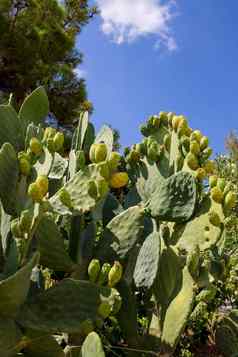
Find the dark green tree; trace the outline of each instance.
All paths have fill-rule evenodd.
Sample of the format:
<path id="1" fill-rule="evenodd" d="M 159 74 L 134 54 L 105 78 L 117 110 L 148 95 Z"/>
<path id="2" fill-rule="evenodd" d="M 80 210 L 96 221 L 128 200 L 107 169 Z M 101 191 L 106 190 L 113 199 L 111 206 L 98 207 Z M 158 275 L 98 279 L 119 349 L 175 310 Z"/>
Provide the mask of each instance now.
<path id="1" fill-rule="evenodd" d="M 77 118 L 79 111 L 92 108 L 87 99 L 86 89 L 84 80 L 78 77 L 75 71 L 82 61 L 82 54 L 75 47 L 76 38 L 83 28 L 97 12 L 96 7 L 90 7 L 87 0 L 67 0 L 63 1 L 51 0 L 0 0 L 0 102 L 6 101 L 10 93 L 14 94 L 16 105 L 20 106 L 24 97 L 40 84 L 46 87 L 51 105 L 51 111 L 61 123 L 66 124 L 72 123 L 73 119 Z"/>

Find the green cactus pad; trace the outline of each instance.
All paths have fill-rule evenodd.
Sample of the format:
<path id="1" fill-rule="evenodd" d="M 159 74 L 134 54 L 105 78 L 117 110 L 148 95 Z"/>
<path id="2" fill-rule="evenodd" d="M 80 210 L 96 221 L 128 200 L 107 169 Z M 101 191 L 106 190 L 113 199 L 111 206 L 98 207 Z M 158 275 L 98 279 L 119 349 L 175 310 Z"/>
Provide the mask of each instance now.
<path id="1" fill-rule="evenodd" d="M 24 101 L 20 109 L 19 113 L 19 117 L 21 121 L 23 127 L 25 132 L 28 125 L 28 124 L 33 123 L 37 125 L 42 124 L 49 112 L 49 104 L 47 95 L 43 87 L 39 87 L 31 93 Z"/>
<path id="2" fill-rule="evenodd" d="M 13 275 L 4 280 L 0 280 L 0 316 L 9 317 L 15 317 L 20 307 L 24 302 L 27 296 L 30 285 L 30 279 L 32 270 L 39 260 L 39 253 L 35 253 L 34 255 L 28 263 Z"/>
<path id="3" fill-rule="evenodd" d="M 106 196 L 103 206 L 103 211 L 102 209 L 103 216 L 102 214 L 103 220 L 103 224 L 104 226 L 108 224 L 116 215 L 121 213 L 123 212 L 123 208 L 122 206 L 115 196 L 110 193 Z"/>
<path id="4" fill-rule="evenodd" d="M 185 267 L 183 271 L 183 277 L 182 286 L 180 291 L 170 304 L 166 312 L 165 318 L 163 326 L 162 336 L 161 340 L 162 340 L 163 347 L 162 349 L 166 351 L 171 352 L 175 349 L 177 343 L 186 324 L 188 318 L 191 311 L 194 299 L 194 293 L 193 280 L 186 267 Z"/>
<path id="5" fill-rule="evenodd" d="M 98 258 L 104 261 L 112 261 L 116 259 L 125 259 L 138 240 L 139 240 L 143 231 L 143 211 L 142 207 L 138 206 L 134 206 L 129 208 L 112 219 L 106 227 L 104 231 L 104 234 L 98 245 L 97 249 L 96 254 Z"/>
<path id="6" fill-rule="evenodd" d="M 177 246 L 182 249 L 185 249 L 189 252 L 195 249 L 197 244 L 202 252 L 207 249 L 217 242 L 221 235 L 222 231 L 221 227 L 214 226 L 210 222 L 208 213 L 212 205 L 218 213 L 221 218 L 223 215 L 221 206 L 211 201 L 209 197 L 206 197 L 201 203 L 195 215 L 192 220 L 186 223 L 186 225 L 182 226 L 180 230 L 174 230 L 173 238 L 175 241 L 178 240 Z"/>
<path id="7" fill-rule="evenodd" d="M 154 194 L 151 199 L 150 206 L 152 216 L 157 217 L 162 220 L 167 221 L 180 222 L 184 221 L 188 221 L 192 216 L 194 212 L 196 201 L 197 196 L 196 191 L 196 185 L 195 180 L 191 174 L 183 172 L 179 172 L 169 178 L 160 185 Z"/>
<path id="8" fill-rule="evenodd" d="M 156 277 L 158 271 L 160 254 L 160 237 L 158 232 L 153 232 L 146 238 L 139 252 L 136 263 L 134 274 L 134 282 L 137 287 L 142 287 L 150 289 L 152 286 Z"/>
<path id="9" fill-rule="evenodd" d="M 88 113 L 89 112 L 84 112 L 80 114 L 80 119 L 79 117 L 78 125 L 74 133 L 72 140 L 72 144 L 71 149 L 75 151 L 80 150 L 83 148 L 83 144 L 87 131 L 89 122 Z"/>
<path id="10" fill-rule="evenodd" d="M 49 176 L 47 176 L 51 179 L 62 179 L 68 166 L 68 160 L 64 158 L 60 155 L 57 153 L 55 153 L 53 157 L 53 161 L 49 172 Z"/>
<path id="11" fill-rule="evenodd" d="M 51 169 L 52 164 L 53 160 L 53 156 L 52 155 L 47 148 L 44 148 L 44 149 L 40 157 L 34 166 L 35 170 L 36 169 L 38 177 L 40 175 L 44 175 L 48 176 Z"/>
<path id="12" fill-rule="evenodd" d="M 17 158 L 16 153 L 12 145 L 8 143 L 4 143 L 0 151 L 0 198 L 4 209 L 7 214 L 12 215 L 16 214 L 17 209 L 16 204 L 16 197 L 18 177 L 19 171 L 18 162 Z"/>
<path id="13" fill-rule="evenodd" d="M 82 346 L 80 357 L 105 357 L 105 352 L 104 354 L 103 346 L 101 340 L 99 336 L 96 332 L 91 332 L 86 338 Z"/>
<path id="14" fill-rule="evenodd" d="M 62 349 L 53 336 L 47 336 L 47 335 L 42 333 L 42 332 L 31 330 L 27 330 L 25 331 L 26 341 L 26 346 L 24 349 L 24 356 L 31 357 L 65 357 L 65 355 Z"/>
<path id="15" fill-rule="evenodd" d="M 2 319 L 0 319 L 0 353 L 1 357 L 15 357 L 17 352 L 21 349 L 17 347 L 21 345 L 20 344 L 22 336 L 21 332 L 19 328 L 13 320 L 6 318 Z"/>
<path id="16" fill-rule="evenodd" d="M 38 226 L 35 234 L 39 252 L 41 257 L 40 262 L 42 265 L 54 270 L 69 272 L 72 272 L 74 268 L 74 264 L 66 251 L 64 247 L 64 242 L 60 232 L 56 224 L 51 219 L 47 217 L 43 217 Z"/>
<path id="17" fill-rule="evenodd" d="M 68 333 L 76 333 L 80 331 L 80 324 L 87 319 L 94 321 L 97 316 L 97 311 L 98 307 L 102 301 L 111 303 L 113 306 L 113 290 L 106 287 L 99 287 L 91 282 L 71 279 L 64 279 L 62 282 L 47 290 L 35 296 L 27 303 L 23 306 L 18 316 L 17 320 L 24 328 L 28 328 L 47 333 L 65 332 Z"/>
<path id="18" fill-rule="evenodd" d="M 13 107 L 9 105 L 0 105 L 0 147 L 5 143 L 9 143 L 13 146 L 16 151 L 21 151 L 24 147 L 24 142 L 21 125 L 20 121 Z"/>

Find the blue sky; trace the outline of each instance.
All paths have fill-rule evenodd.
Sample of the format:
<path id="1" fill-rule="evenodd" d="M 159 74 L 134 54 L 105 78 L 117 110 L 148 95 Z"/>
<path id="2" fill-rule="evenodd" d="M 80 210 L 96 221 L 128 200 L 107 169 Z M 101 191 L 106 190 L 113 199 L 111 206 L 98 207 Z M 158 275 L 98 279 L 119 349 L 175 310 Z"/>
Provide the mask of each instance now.
<path id="1" fill-rule="evenodd" d="M 224 140 L 231 129 L 237 129 L 238 103 L 238 28 L 237 16 L 238 6 L 237 0 L 184 0 L 170 1 L 148 0 L 96 0 L 102 11 L 100 16 L 84 28 L 77 44 L 84 54 L 84 63 L 80 68 L 87 82 L 89 98 L 93 102 L 95 109 L 92 119 L 98 129 L 105 122 L 120 130 L 122 146 L 127 146 L 140 140 L 139 126 L 149 115 L 164 111 L 171 111 L 186 115 L 192 128 L 198 128 L 209 137 L 215 153 L 224 151 Z"/>

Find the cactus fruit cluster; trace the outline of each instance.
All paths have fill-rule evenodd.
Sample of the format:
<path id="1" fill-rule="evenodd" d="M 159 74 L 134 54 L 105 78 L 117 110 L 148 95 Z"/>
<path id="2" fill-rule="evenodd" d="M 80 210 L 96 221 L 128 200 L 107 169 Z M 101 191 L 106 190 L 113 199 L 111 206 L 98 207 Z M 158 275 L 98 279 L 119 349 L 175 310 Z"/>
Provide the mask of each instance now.
<path id="1" fill-rule="evenodd" d="M 5 357 L 26 356 L 66 356 L 100 357 L 109 356 L 115 345 L 123 342 L 127 346 L 122 355 L 138 356 L 137 350 L 149 350 L 158 355 L 172 355 L 191 313 L 196 316 L 215 292 L 213 284 L 221 275 L 224 268 L 203 254 L 219 245 L 224 237 L 224 223 L 229 217 L 230 210 L 236 205 L 236 197 L 229 183 L 217 177 L 215 163 L 209 159 L 212 152 L 207 139 L 199 130 L 192 130 L 184 116 L 164 112 L 152 117 L 141 127 L 142 141 L 126 149 L 123 156 L 113 150 L 113 131 L 105 125 L 97 135 L 87 113 L 82 113 L 72 137 L 71 150 L 64 149 L 64 133 L 44 126 L 44 119 L 50 108 L 44 89 L 40 87 L 27 97 L 18 114 L 10 104 L 0 106 L 0 122 L 8 123 L 2 131 L 0 124 L 0 197 L 1 205 L 0 276 L 0 355 Z M 137 296 L 143 296 L 143 316 L 148 323 L 142 334 L 137 320 L 142 303 Z M 222 323 L 217 333 L 222 336 L 221 328 L 231 329 L 229 324 Z"/>

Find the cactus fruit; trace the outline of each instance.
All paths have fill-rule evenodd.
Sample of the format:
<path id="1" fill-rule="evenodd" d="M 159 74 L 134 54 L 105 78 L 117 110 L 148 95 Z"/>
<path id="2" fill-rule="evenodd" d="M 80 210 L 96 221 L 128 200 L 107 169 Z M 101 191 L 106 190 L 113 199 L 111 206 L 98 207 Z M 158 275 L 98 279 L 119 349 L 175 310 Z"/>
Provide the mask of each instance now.
<path id="1" fill-rule="evenodd" d="M 30 141 L 30 142 L 29 146 L 32 153 L 36 155 L 40 155 L 42 151 L 42 145 L 40 141 L 35 137 L 33 137 Z"/>
<path id="2" fill-rule="evenodd" d="M 175 132 L 177 131 L 181 118 L 179 116 L 175 116 L 175 114 L 172 119 L 172 127 Z"/>
<path id="3" fill-rule="evenodd" d="M 46 141 L 50 138 L 54 139 L 52 138 L 54 137 L 56 133 L 56 129 L 51 127 L 47 127 L 44 132 L 43 141 L 44 142 L 48 142 Z"/>
<path id="4" fill-rule="evenodd" d="M 207 148 L 209 144 L 209 140 L 208 137 L 204 136 L 203 136 L 200 141 L 200 149 L 203 150 Z"/>
<path id="5" fill-rule="evenodd" d="M 190 152 L 196 156 L 200 153 L 200 147 L 199 143 L 195 140 L 194 140 L 190 142 Z"/>
<path id="6" fill-rule="evenodd" d="M 212 210 L 210 210 L 208 214 L 210 223 L 215 226 L 219 227 L 221 224 L 221 220 L 218 213 L 216 211 Z"/>
<path id="7" fill-rule="evenodd" d="M 226 184 L 226 180 L 223 178 L 218 178 L 217 183 L 217 187 L 223 192 L 225 188 Z"/>
<path id="8" fill-rule="evenodd" d="M 90 159 L 90 161 L 94 163 L 98 163 L 106 160 L 108 151 L 107 150 L 107 145 L 104 143 L 99 143 L 97 144 L 93 144 L 90 149 L 89 155 Z"/>
<path id="9" fill-rule="evenodd" d="M 203 160 L 207 160 L 212 154 L 213 152 L 211 148 L 209 147 L 207 147 L 207 148 L 203 150 L 202 154 L 202 158 Z"/>
<path id="10" fill-rule="evenodd" d="M 143 124 L 141 125 L 140 126 L 140 131 L 142 135 L 146 137 L 149 136 L 149 131 L 147 127 L 148 126 Z"/>
<path id="11" fill-rule="evenodd" d="M 198 130 L 196 130 L 192 132 L 190 138 L 191 142 L 192 140 L 196 140 L 199 144 L 202 138 L 202 135 L 200 131 Z"/>
<path id="12" fill-rule="evenodd" d="M 114 152 L 111 152 L 108 162 L 108 163 L 110 170 L 116 170 L 119 164 L 121 159 L 121 155 L 117 152 L 113 151 Z"/>
<path id="13" fill-rule="evenodd" d="M 195 172 L 195 177 L 200 181 L 204 180 L 206 177 L 206 172 L 204 168 L 198 168 Z"/>
<path id="14" fill-rule="evenodd" d="M 104 197 L 107 193 L 109 189 L 109 186 L 106 180 L 104 179 L 98 179 L 96 180 L 97 192 L 97 196 L 100 198 Z"/>
<path id="15" fill-rule="evenodd" d="M 190 152 L 186 157 L 186 161 L 188 166 L 191 170 L 197 170 L 199 168 L 199 164 L 198 160 L 196 156 Z"/>
<path id="16" fill-rule="evenodd" d="M 207 304 L 204 302 L 202 301 L 198 303 L 190 316 L 190 318 L 192 321 L 196 321 L 202 318 L 207 311 Z"/>
<path id="17" fill-rule="evenodd" d="M 61 132 L 57 132 L 54 137 L 53 139 L 54 145 L 54 147 L 55 151 L 60 151 L 62 148 L 64 144 L 64 134 Z"/>
<path id="18" fill-rule="evenodd" d="M 31 165 L 29 161 L 24 158 L 20 158 L 19 163 L 19 165 L 20 173 L 25 176 L 29 176 L 31 171 Z"/>
<path id="19" fill-rule="evenodd" d="M 28 188 L 28 194 L 34 202 L 40 203 L 42 200 L 44 196 L 44 195 L 38 184 L 34 182 L 35 183 L 31 183 Z"/>
<path id="20" fill-rule="evenodd" d="M 49 152 L 54 153 L 56 151 L 55 148 L 54 139 L 50 137 L 47 139 L 47 147 L 49 151 Z"/>
<path id="21" fill-rule="evenodd" d="M 117 315 L 120 310 L 122 306 L 122 299 L 119 292 L 116 289 L 112 288 L 113 292 L 113 296 L 114 300 L 113 306 L 111 311 L 111 315 Z"/>
<path id="22" fill-rule="evenodd" d="M 215 170 L 215 163 L 213 161 L 209 160 L 205 163 L 204 168 L 206 171 L 208 175 L 210 175 L 214 174 Z"/>
<path id="23" fill-rule="evenodd" d="M 104 263 L 101 269 L 97 282 L 97 284 L 101 286 L 102 285 L 106 284 L 108 280 L 108 275 L 111 268 L 111 265 L 108 263 Z"/>
<path id="24" fill-rule="evenodd" d="M 47 176 L 43 175 L 39 175 L 41 176 L 38 176 L 35 182 L 39 187 L 42 192 L 43 196 L 45 196 L 48 191 L 49 187 L 49 182 Z"/>
<path id="25" fill-rule="evenodd" d="M 218 203 L 222 203 L 223 201 L 223 192 L 216 186 L 212 188 L 211 191 L 211 197 L 214 201 Z"/>
<path id="26" fill-rule="evenodd" d="M 116 188 L 116 189 L 124 187 L 128 184 L 129 178 L 127 173 L 125 172 L 117 172 L 119 173 L 114 173 L 111 177 L 110 181 L 110 185 L 112 188 Z"/>
<path id="27" fill-rule="evenodd" d="M 209 182 L 210 188 L 212 188 L 216 186 L 217 184 L 218 177 L 215 175 L 213 175 L 209 177 Z"/>
<path id="28" fill-rule="evenodd" d="M 227 193 L 224 200 L 224 208 L 229 210 L 235 207 L 237 201 L 237 197 L 235 192 L 231 191 Z"/>
<path id="29" fill-rule="evenodd" d="M 33 216 L 32 212 L 29 210 L 25 210 L 21 212 L 20 221 L 20 230 L 25 233 L 29 233 L 30 229 L 32 224 Z"/>
<path id="30" fill-rule="evenodd" d="M 107 302 L 102 302 L 99 306 L 97 311 L 98 315 L 104 319 L 108 318 L 111 313 L 112 309 L 111 305 Z"/>
<path id="31" fill-rule="evenodd" d="M 72 202 L 71 197 L 68 191 L 64 188 L 62 188 L 59 192 L 59 198 L 63 205 L 64 204 L 66 207 L 71 208 L 72 208 Z"/>
<path id="32" fill-rule="evenodd" d="M 97 259 L 92 259 L 88 267 L 88 272 L 89 280 L 93 283 L 95 283 L 97 280 L 99 276 L 101 268 L 100 263 L 101 262 Z"/>
<path id="33" fill-rule="evenodd" d="M 109 287 L 113 287 L 117 284 L 118 284 L 122 277 L 123 269 L 121 263 L 117 261 L 115 261 L 112 267 L 109 272 L 108 277 L 108 285 Z"/>

